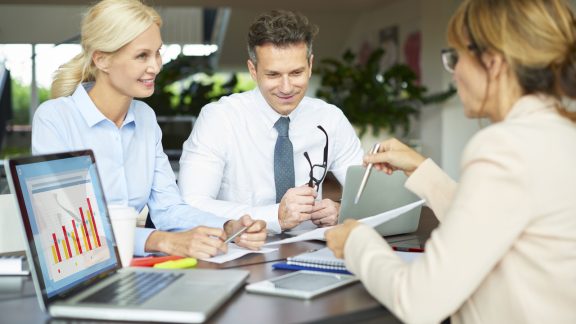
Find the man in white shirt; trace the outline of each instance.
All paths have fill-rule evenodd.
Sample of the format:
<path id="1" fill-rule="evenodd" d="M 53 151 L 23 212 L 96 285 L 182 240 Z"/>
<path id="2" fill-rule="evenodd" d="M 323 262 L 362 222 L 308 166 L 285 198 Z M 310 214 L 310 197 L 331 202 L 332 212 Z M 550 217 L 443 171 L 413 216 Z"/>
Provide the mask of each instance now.
<path id="1" fill-rule="evenodd" d="M 265 219 L 271 231 L 279 233 L 310 221 L 317 226 L 329 226 L 337 223 L 340 204 L 329 199 L 321 199 L 321 184 L 327 171 L 331 171 L 342 185 L 348 166 L 362 163 L 363 153 L 355 131 L 340 109 L 321 100 L 305 97 L 312 70 L 312 41 L 318 29 L 303 16 L 289 11 L 272 11 L 259 16 L 250 28 L 248 38 L 248 68 L 258 87 L 253 90 L 225 97 L 203 108 L 189 137 L 183 145 L 183 154 L 180 160 L 179 185 L 185 201 L 199 208 L 218 214 L 236 217 L 249 213 L 256 219 Z"/>

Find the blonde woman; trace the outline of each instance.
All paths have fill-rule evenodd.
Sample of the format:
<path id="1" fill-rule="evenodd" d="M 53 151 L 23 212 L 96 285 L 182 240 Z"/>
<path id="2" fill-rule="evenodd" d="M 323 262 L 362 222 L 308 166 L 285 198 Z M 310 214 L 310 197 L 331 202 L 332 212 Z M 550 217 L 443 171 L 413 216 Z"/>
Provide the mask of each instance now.
<path id="1" fill-rule="evenodd" d="M 111 204 L 127 204 L 139 210 L 148 205 L 152 219 L 159 231 L 148 229 L 138 229 L 135 244 L 135 254 L 140 255 L 150 252 L 164 252 L 169 254 L 205 258 L 226 250 L 224 239 L 243 226 L 251 226 L 247 232 L 236 239 L 236 244 L 256 250 L 264 243 L 266 236 L 266 224 L 262 221 L 254 221 L 247 215 L 238 220 L 229 220 L 196 209 L 183 202 L 175 182 L 175 178 L 161 144 L 161 132 L 152 109 L 144 103 L 133 99 L 148 97 L 154 92 L 154 81 L 162 66 L 160 52 L 162 45 L 160 30 L 163 21 L 156 11 L 137 0 L 103 0 L 89 9 L 82 22 L 82 52 L 56 72 L 52 86 L 53 99 L 42 104 L 34 116 L 32 134 L 32 149 L 34 154 L 83 149 L 92 149 L 95 153 L 107 200 Z"/>
<path id="2" fill-rule="evenodd" d="M 328 245 L 337 256 L 344 257 L 348 268 L 360 277 L 366 288 L 401 320 L 412 323 L 434 323 L 450 317 L 452 323 L 576 323 L 576 170 L 576 114 L 567 110 L 563 103 L 564 98 L 576 99 L 576 21 L 565 0 L 465 0 L 449 22 L 448 40 L 452 48 L 443 52 L 445 68 L 453 73 L 465 114 L 472 118 L 488 117 L 493 123 L 476 134 L 463 153 L 460 183 L 455 183 L 435 164 L 396 140 L 383 141 L 379 153 L 365 156 L 364 163 L 373 163 L 384 172 L 403 171 L 408 177 L 405 186 L 425 199 L 442 223 L 427 242 L 425 254 L 410 264 L 402 262 L 383 239 L 371 229 L 352 220 L 326 233 Z"/>

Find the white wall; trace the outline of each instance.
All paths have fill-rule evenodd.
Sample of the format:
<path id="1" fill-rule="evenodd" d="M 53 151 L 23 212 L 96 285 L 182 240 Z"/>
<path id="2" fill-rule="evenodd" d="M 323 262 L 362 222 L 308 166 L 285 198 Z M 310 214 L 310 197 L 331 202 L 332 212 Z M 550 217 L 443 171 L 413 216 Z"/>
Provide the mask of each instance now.
<path id="1" fill-rule="evenodd" d="M 420 30 L 421 14 L 420 10 L 414 10 L 420 7 L 420 0 L 399 0 L 361 15 L 354 26 L 348 34 L 348 39 L 343 45 L 342 51 L 348 48 L 350 48 L 357 52 L 363 41 L 368 40 L 374 44 L 378 44 L 378 32 L 383 28 L 396 25 L 399 27 L 399 44 L 402 45 L 404 40 L 410 33 Z M 400 48 L 400 61 L 403 61 L 402 52 L 402 48 Z"/>

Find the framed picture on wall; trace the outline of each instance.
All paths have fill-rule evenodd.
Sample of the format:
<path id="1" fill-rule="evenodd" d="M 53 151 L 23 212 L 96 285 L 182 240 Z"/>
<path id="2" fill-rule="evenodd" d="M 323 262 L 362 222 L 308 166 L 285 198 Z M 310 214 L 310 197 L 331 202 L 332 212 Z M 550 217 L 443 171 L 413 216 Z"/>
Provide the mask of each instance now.
<path id="1" fill-rule="evenodd" d="M 379 31 L 379 42 L 380 46 L 385 50 L 384 54 L 381 60 L 381 71 L 385 71 L 393 65 L 399 62 L 399 33 L 397 24 L 392 26 L 386 27 Z"/>

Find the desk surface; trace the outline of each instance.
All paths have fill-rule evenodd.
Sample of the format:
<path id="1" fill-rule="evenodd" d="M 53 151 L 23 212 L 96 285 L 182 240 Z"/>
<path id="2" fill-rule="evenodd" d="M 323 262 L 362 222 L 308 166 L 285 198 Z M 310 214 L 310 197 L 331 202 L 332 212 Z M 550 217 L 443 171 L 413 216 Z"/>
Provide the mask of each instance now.
<path id="1" fill-rule="evenodd" d="M 375 322 L 382 323 L 400 323 L 388 310 L 371 297 L 360 282 L 317 297 L 309 301 L 280 297 L 251 294 L 241 289 L 222 307 L 206 323 L 300 323 L 304 322 L 325 323 Z M 30 277 L 0 277 L 0 323 L 16 323 L 67 322 L 57 319 L 51 320 L 39 307 Z M 250 271 L 250 276 L 247 283 L 251 283 L 285 274 L 288 271 L 272 270 L 272 263 L 314 249 L 324 247 L 325 243 L 312 241 L 281 245 L 278 251 L 267 254 L 253 254 L 222 264 L 216 264 L 200 261 L 198 267 L 212 269 L 238 268 Z M 388 241 L 400 246 L 414 247 L 423 245 L 433 228 L 437 227 L 437 221 L 429 209 L 423 208 L 419 229 L 413 234 L 388 237 Z"/>

